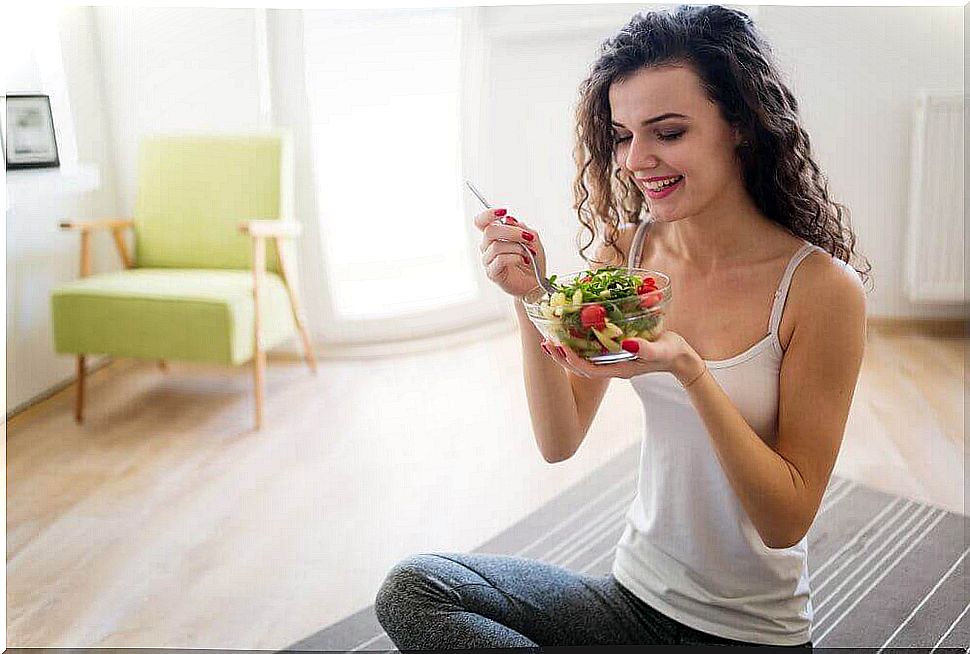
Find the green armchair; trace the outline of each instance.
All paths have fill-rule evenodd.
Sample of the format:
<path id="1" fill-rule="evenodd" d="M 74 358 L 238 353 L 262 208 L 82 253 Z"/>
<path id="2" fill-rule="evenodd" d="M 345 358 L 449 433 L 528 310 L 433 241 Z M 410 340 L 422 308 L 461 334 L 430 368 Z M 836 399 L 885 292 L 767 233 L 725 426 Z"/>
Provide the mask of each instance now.
<path id="1" fill-rule="evenodd" d="M 60 228 L 80 232 L 81 247 L 80 279 L 60 285 L 52 292 L 51 303 L 55 352 L 78 355 L 75 418 L 79 424 L 83 416 L 85 356 L 91 354 L 158 360 L 164 370 L 166 359 L 239 365 L 252 362 L 255 388 L 255 428 L 262 428 L 265 352 L 298 333 L 302 341 L 305 361 L 314 374 L 316 362 L 299 297 L 292 240 L 301 233 L 292 211 L 292 145 L 287 132 L 276 131 L 237 135 L 175 135 L 147 137 L 140 143 L 136 207 L 133 218 L 62 222 Z M 99 229 L 111 230 L 124 270 L 91 275 L 90 234 Z M 134 231 L 134 256 L 129 255 L 124 235 L 126 228 Z M 267 253 L 267 240 L 275 246 Z"/>

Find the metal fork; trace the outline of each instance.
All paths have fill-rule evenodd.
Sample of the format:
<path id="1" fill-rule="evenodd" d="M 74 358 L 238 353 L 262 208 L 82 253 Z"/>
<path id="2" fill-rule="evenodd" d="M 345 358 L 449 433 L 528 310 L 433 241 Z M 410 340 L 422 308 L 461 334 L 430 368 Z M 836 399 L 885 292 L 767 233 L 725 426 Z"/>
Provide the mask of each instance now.
<path id="1" fill-rule="evenodd" d="M 558 292 L 558 289 L 546 278 L 542 274 L 539 269 L 537 258 L 526 245 L 518 241 L 511 241 L 507 239 L 495 239 L 504 242 L 515 243 L 521 246 L 529 257 L 538 283 L 546 291 L 551 294 Z M 486 209 L 492 209 L 491 205 L 469 180 L 465 179 L 465 184 Z M 503 216 L 499 221 L 504 225 L 509 225 Z"/>
<path id="2" fill-rule="evenodd" d="M 622 351 L 617 353 L 611 353 L 596 355 L 587 358 L 587 360 L 596 365 L 603 365 L 627 361 L 637 358 L 635 354 L 630 353 L 626 351 Z M 540 273 L 536 257 L 532 253 L 525 245 L 517 241 L 509 241 L 505 239 L 496 239 L 505 242 L 517 243 L 522 246 L 531 259 L 536 278 L 542 288 L 551 295 L 559 290 Z M 469 180 L 465 179 L 465 183 L 471 192 L 473 193 L 486 209 L 491 209 L 491 205 Z M 503 224 L 508 224 L 504 217 L 499 221 Z"/>

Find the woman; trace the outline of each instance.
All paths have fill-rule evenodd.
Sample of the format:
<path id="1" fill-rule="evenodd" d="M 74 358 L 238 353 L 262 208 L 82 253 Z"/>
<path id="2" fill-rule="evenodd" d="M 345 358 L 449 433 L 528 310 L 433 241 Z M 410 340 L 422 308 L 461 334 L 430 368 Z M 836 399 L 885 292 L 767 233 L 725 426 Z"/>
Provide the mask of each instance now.
<path id="1" fill-rule="evenodd" d="M 664 271 L 676 289 L 667 314 L 667 330 L 658 340 L 628 339 L 621 346 L 638 357 L 625 363 L 595 366 L 562 345 L 546 342 L 526 317 L 520 298 L 536 284 L 520 245 L 534 249 L 544 267 L 544 251 L 536 232 L 499 209 L 476 216 L 488 278 L 514 297 L 521 332 L 527 394 L 538 447 L 548 462 L 563 461 L 578 451 L 612 378 L 629 379 L 644 403 L 646 419 L 637 492 L 609 576 L 595 577 L 519 557 L 472 554 L 427 554 L 410 557 L 393 567 L 378 595 L 375 610 L 386 631 L 400 649 L 414 649 L 616 644 L 761 644 L 811 647 L 812 610 L 805 543 L 839 450 L 865 345 L 865 293 L 860 275 L 844 261 L 853 253 L 854 236 L 843 223 L 845 209 L 831 200 L 797 117 L 797 104 L 770 58 L 770 49 L 744 13 L 718 6 L 683 7 L 639 15 L 605 44 L 582 90 L 578 108 L 576 208 L 584 228 L 598 244 L 593 266 L 623 265 Z"/>

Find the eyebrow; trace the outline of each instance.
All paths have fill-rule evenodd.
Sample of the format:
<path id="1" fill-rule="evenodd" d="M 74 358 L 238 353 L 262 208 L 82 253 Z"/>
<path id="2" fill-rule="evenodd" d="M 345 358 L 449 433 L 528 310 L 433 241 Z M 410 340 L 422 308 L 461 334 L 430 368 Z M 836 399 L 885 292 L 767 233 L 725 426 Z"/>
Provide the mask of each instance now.
<path id="1" fill-rule="evenodd" d="M 668 112 L 652 118 L 643 121 L 640 125 L 646 126 L 651 124 L 657 122 L 672 118 L 688 118 L 687 116 L 677 113 Z M 611 125 L 615 127 L 624 127 L 624 126 L 611 120 Z"/>

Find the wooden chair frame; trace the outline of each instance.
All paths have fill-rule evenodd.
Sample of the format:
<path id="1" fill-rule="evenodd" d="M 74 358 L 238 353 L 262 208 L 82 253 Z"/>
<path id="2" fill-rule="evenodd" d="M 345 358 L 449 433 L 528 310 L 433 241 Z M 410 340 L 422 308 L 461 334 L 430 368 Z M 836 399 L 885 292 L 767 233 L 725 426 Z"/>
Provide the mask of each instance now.
<path id="1" fill-rule="evenodd" d="M 271 239 L 274 244 L 280 265 L 281 278 L 286 289 L 294 319 L 304 348 L 304 358 L 312 373 L 317 374 L 316 360 L 298 290 L 293 283 L 292 264 L 282 245 L 283 239 L 298 237 L 303 229 L 299 223 L 274 219 L 243 221 L 238 226 L 239 231 L 251 237 L 253 257 L 254 337 L 253 367 L 255 404 L 255 429 L 260 430 L 263 425 L 266 354 L 260 339 L 260 287 L 266 275 L 266 240 Z M 80 277 L 88 277 L 91 273 L 91 258 L 90 235 L 97 230 L 110 229 L 119 255 L 126 270 L 134 267 L 124 239 L 124 230 L 134 227 L 134 220 L 125 218 L 110 218 L 84 221 L 65 221 L 60 223 L 60 229 L 79 232 L 81 241 L 80 266 Z M 85 370 L 85 355 L 77 355 L 77 377 L 75 409 L 75 421 L 81 424 L 83 417 Z M 159 359 L 159 365 L 163 371 L 167 369 L 166 362 Z"/>

